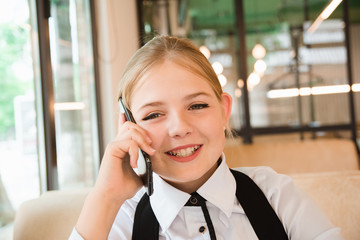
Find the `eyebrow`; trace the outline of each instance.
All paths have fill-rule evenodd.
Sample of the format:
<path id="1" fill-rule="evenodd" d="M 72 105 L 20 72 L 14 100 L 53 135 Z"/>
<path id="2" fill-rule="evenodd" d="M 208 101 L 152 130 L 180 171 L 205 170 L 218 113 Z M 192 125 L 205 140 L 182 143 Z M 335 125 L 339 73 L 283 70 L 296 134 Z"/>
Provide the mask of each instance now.
<path id="1" fill-rule="evenodd" d="M 208 93 L 204 92 L 195 92 L 197 93 L 190 94 L 184 97 L 185 100 L 187 100 L 198 97 L 199 96 L 205 96 L 209 97 L 212 96 Z"/>
<path id="2" fill-rule="evenodd" d="M 208 97 L 212 96 L 208 93 L 204 92 L 197 92 L 195 93 L 194 93 L 187 95 L 182 99 L 187 100 L 189 100 L 195 98 L 199 96 L 204 96 Z M 159 101 L 157 101 L 153 102 L 147 103 L 143 105 L 138 109 L 143 109 L 147 107 L 152 107 L 156 106 L 155 107 L 164 105 L 164 103 Z"/>

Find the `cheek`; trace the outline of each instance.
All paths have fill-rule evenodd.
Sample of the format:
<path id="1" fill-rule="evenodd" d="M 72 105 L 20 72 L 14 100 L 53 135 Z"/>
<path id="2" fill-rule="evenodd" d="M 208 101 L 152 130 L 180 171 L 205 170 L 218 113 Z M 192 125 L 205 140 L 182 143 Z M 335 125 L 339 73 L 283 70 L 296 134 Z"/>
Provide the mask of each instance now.
<path id="1" fill-rule="evenodd" d="M 214 145 L 216 146 L 212 145 L 215 151 L 215 148 L 218 149 L 218 147 L 223 151 L 222 149 L 224 145 L 225 139 L 225 127 L 223 119 L 220 117 L 215 119 L 213 118 L 209 119 L 205 122 L 204 123 L 202 127 L 203 131 L 206 131 L 206 135 L 211 144 L 216 144 Z"/>
<path id="2" fill-rule="evenodd" d="M 154 149 L 158 150 L 160 148 L 163 141 L 166 135 L 166 131 L 164 127 L 162 126 L 157 126 L 151 125 L 153 126 L 142 126 L 147 132 L 152 141 L 151 145 Z"/>
<path id="3" fill-rule="evenodd" d="M 200 125 L 201 128 L 205 130 L 209 131 L 209 134 L 218 134 L 222 132 L 224 132 L 225 122 L 226 122 L 224 118 L 223 118 L 221 114 L 213 114 L 204 119 Z"/>

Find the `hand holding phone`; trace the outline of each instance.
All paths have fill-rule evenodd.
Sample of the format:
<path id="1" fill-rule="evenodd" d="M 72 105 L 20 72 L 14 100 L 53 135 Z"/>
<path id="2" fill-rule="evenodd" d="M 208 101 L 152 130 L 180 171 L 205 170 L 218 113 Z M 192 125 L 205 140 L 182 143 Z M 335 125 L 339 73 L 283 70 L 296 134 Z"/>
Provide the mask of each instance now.
<path id="1" fill-rule="evenodd" d="M 153 183 L 152 170 L 152 166 L 149 155 L 146 152 L 142 151 L 139 147 L 139 156 L 137 162 L 137 169 L 140 176 L 147 190 L 147 194 L 150 196 L 153 192 Z M 122 98 L 119 98 L 119 104 L 121 113 L 125 113 L 126 120 L 131 122 L 136 123 L 131 113 L 125 106 L 122 100 Z"/>

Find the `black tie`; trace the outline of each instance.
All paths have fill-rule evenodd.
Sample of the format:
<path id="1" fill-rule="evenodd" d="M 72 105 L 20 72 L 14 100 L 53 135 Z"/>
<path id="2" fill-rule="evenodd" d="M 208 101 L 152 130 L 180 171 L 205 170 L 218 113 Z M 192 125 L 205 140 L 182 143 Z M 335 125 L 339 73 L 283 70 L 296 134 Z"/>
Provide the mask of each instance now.
<path id="1" fill-rule="evenodd" d="M 211 240 L 216 240 L 216 237 L 214 228 L 209 214 L 208 210 L 206 206 L 206 199 L 205 199 L 196 192 L 195 192 L 191 194 L 191 196 L 185 205 L 186 206 L 201 206 L 205 219 L 209 229 L 209 232 Z"/>

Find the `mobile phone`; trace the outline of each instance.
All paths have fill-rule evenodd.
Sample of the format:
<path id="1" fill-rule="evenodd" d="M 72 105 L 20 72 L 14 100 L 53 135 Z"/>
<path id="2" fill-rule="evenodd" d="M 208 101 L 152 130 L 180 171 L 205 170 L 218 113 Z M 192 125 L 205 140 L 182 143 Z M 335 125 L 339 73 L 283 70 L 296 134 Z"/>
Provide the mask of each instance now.
<path id="1" fill-rule="evenodd" d="M 149 155 L 146 152 L 142 151 L 139 147 L 139 156 L 137 162 L 137 169 L 140 176 L 143 182 L 143 183 L 147 190 L 147 194 L 150 196 L 153 192 L 153 175 L 152 166 Z M 121 96 L 119 99 L 119 103 L 120 111 L 124 113 L 127 121 L 132 121 L 130 122 L 136 123 L 129 109 L 126 108 L 123 102 Z"/>

